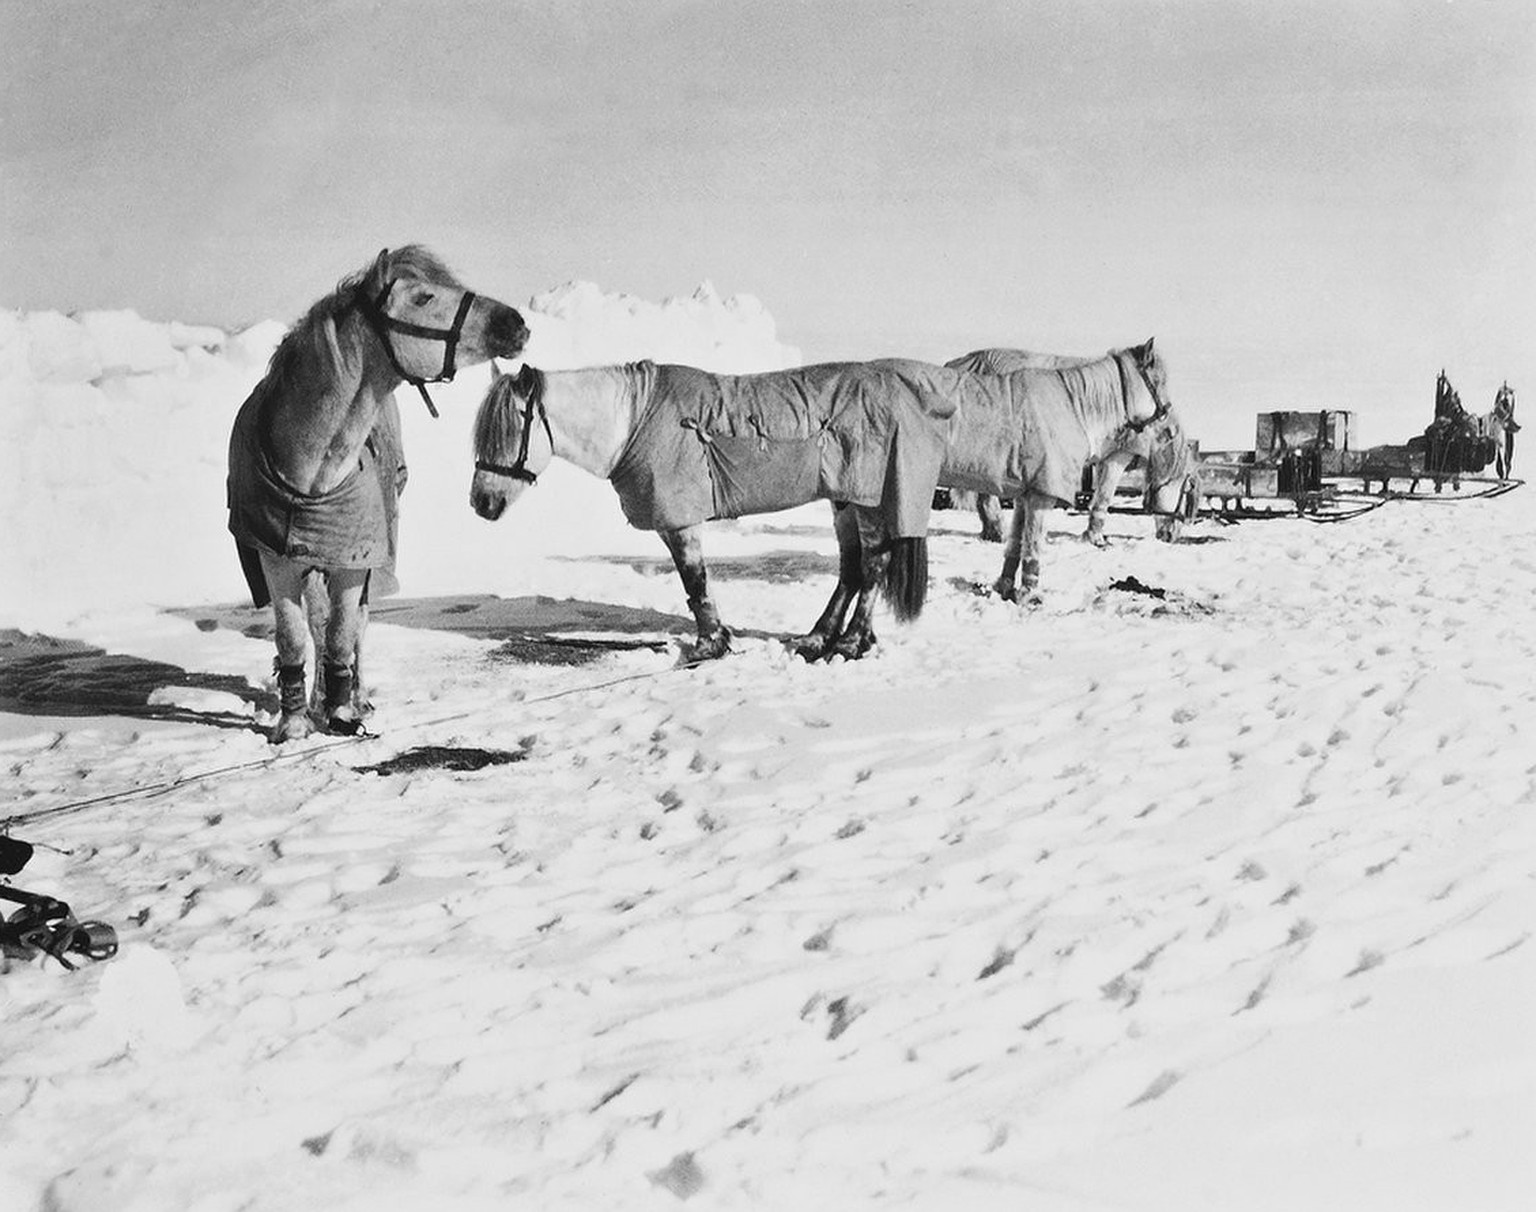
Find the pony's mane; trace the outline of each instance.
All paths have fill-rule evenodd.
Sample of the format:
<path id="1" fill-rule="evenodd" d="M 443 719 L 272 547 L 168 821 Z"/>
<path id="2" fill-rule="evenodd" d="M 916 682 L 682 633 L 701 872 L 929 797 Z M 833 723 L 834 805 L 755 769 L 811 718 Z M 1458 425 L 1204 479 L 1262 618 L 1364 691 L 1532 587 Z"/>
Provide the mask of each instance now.
<path id="1" fill-rule="evenodd" d="M 473 432 L 474 452 L 477 459 L 504 463 L 509 459 L 518 439 L 518 426 L 521 420 L 518 405 L 518 376 L 497 373 L 493 378 L 476 414 Z"/>
<path id="2" fill-rule="evenodd" d="M 340 330 L 335 321 L 353 306 L 358 290 L 370 279 L 377 262 L 371 262 L 359 270 L 342 278 L 333 291 L 316 301 L 286 333 L 271 356 L 261 390 L 283 396 L 298 391 L 318 392 L 353 369 L 359 351 L 351 341 L 344 350 L 338 340 Z M 432 282 L 462 290 L 463 284 L 434 253 L 422 246 L 412 244 L 388 251 L 385 258 L 387 279 L 405 277 Z"/>
<path id="3" fill-rule="evenodd" d="M 1059 355 L 1008 348 L 992 347 L 972 351 L 946 363 L 948 368 L 987 374 L 1005 374 L 1024 369 L 1057 369 L 1076 366 L 1098 359 L 1069 355 Z"/>

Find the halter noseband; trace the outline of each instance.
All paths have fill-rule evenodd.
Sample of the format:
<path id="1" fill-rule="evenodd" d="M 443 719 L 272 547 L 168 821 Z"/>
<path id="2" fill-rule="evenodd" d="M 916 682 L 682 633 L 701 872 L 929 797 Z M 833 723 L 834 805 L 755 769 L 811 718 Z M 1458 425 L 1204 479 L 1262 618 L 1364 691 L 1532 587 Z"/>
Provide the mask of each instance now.
<path id="1" fill-rule="evenodd" d="M 543 399 L 544 377 L 537 369 L 525 365 L 516 384 L 524 389 L 525 399 L 518 453 L 513 464 L 503 464 L 485 460 L 476 460 L 475 470 L 509 477 L 531 485 L 536 485 L 538 476 L 527 467 L 533 420 L 536 410 L 553 450 L 553 436 Z"/>
<path id="2" fill-rule="evenodd" d="M 472 291 L 464 291 L 451 327 L 446 329 L 429 327 L 397 319 L 384 310 L 384 306 L 396 282 L 390 279 L 373 300 L 359 291 L 355 298 L 356 304 L 383 345 L 396 372 L 419 391 L 431 415 L 436 418 L 440 415 L 426 389 L 426 384 L 452 381 L 455 374 L 455 358 L 464 323 L 476 296 Z M 427 379 L 411 374 L 401 365 L 389 336 L 390 330 L 419 338 L 442 340 L 445 346 L 442 370 L 435 378 Z"/>

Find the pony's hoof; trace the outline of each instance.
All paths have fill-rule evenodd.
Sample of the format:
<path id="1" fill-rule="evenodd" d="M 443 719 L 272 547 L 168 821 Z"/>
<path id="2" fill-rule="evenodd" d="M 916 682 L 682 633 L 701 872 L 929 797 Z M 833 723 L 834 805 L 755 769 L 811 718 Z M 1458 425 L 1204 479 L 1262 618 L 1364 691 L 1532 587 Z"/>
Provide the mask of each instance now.
<path id="1" fill-rule="evenodd" d="M 723 628 L 707 636 L 700 636 L 688 653 L 688 663 L 694 663 L 722 658 L 730 652 L 731 633 L 728 628 Z"/>
<path id="2" fill-rule="evenodd" d="M 271 744 L 281 744 L 289 741 L 303 739 L 311 735 L 314 729 L 307 712 L 283 714 L 273 729 L 269 739 Z"/>
<path id="3" fill-rule="evenodd" d="M 981 540 L 985 542 L 999 543 L 1003 543 L 1003 535 L 1000 527 L 996 527 L 987 525 L 983 525 L 980 534 Z"/>
<path id="4" fill-rule="evenodd" d="M 1018 591 L 1013 583 L 999 580 L 993 584 L 993 592 L 1005 602 L 1018 602 Z"/>
<path id="5" fill-rule="evenodd" d="M 788 643 L 790 651 L 808 663 L 816 663 L 828 654 L 829 643 L 826 636 L 814 632 L 791 639 Z"/>
<path id="6" fill-rule="evenodd" d="M 838 656 L 850 661 L 861 659 L 875 646 L 876 638 L 872 632 L 855 634 L 845 633 L 830 649 L 827 654 L 827 659 Z"/>
<path id="7" fill-rule="evenodd" d="M 327 717 L 325 727 L 327 734 L 335 736 L 357 736 L 362 730 L 364 722 L 349 709 L 335 713 Z"/>

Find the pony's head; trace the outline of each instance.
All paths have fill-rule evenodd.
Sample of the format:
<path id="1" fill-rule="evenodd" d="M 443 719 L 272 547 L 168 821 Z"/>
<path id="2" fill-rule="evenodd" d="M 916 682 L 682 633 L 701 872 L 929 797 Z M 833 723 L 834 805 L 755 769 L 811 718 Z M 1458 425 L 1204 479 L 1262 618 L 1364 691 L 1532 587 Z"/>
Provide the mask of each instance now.
<path id="1" fill-rule="evenodd" d="M 1131 414 L 1146 424 L 1149 441 L 1146 457 L 1143 509 L 1157 516 L 1156 531 L 1160 539 L 1171 541 L 1176 535 L 1178 521 L 1191 521 L 1198 512 L 1201 496 L 1195 450 L 1174 407 L 1169 393 L 1167 368 L 1155 345 L 1155 337 L 1124 351 L 1134 365 L 1147 400 Z"/>
<path id="2" fill-rule="evenodd" d="M 1193 445 L 1176 417 L 1171 413 L 1153 427 L 1145 462 L 1144 510 L 1154 515 L 1156 536 L 1163 541 L 1172 541 L 1177 535 L 1179 522 L 1192 522 L 1198 513 L 1202 497 L 1199 475 L 1199 463 Z"/>
<path id="3" fill-rule="evenodd" d="M 513 307 L 468 290 L 435 255 L 417 244 L 399 248 L 382 250 L 370 268 L 341 283 L 340 292 L 348 292 L 367 320 L 402 378 L 414 385 L 451 380 L 458 366 L 484 361 L 495 356 L 516 357 L 530 336 L 522 316 Z"/>
<path id="4" fill-rule="evenodd" d="M 478 515 L 494 522 L 548 466 L 553 457 L 553 439 L 543 401 L 544 374 L 525 364 L 516 375 L 496 372 L 480 406 L 474 426 L 475 469 L 470 492 L 471 505 Z"/>
<path id="5" fill-rule="evenodd" d="M 1155 348 L 1155 338 L 1150 338 L 1142 344 L 1130 347 L 1123 352 L 1132 362 L 1137 372 L 1136 377 L 1146 397 L 1144 401 L 1132 406 L 1131 417 L 1159 418 L 1172 411 L 1172 403 L 1168 393 L 1168 378 L 1166 366 L 1161 355 Z M 1132 394 L 1136 395 L 1133 383 Z"/>

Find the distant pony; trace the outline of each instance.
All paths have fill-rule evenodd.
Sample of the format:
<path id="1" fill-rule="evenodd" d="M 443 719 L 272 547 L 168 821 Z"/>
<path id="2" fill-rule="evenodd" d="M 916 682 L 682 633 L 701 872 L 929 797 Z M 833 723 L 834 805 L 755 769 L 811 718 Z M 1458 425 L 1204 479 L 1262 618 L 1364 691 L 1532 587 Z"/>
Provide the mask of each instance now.
<path id="1" fill-rule="evenodd" d="M 1120 436 L 1124 439 L 1102 458 L 1090 461 L 1088 469 L 1093 487 L 1084 538 L 1097 547 L 1107 545 L 1104 531 L 1108 513 L 1125 471 L 1145 462 L 1152 450 L 1154 433 L 1151 429 L 1127 430 Z M 1003 348 L 988 348 L 970 352 L 946 363 L 948 367 L 985 373 L 1009 373 L 1020 370 L 1056 370 L 1077 368 L 1100 359 Z M 1002 511 L 1000 499 L 993 494 L 977 493 L 975 502 L 984 541 L 1002 541 Z M 1173 541 L 1178 533 L 1179 517 L 1158 514 L 1155 521 L 1155 536 L 1165 541 Z M 1190 489 L 1195 494 L 1185 507 L 1198 509 L 1198 487 Z"/>
<path id="2" fill-rule="evenodd" d="M 822 499 L 833 501 L 843 562 L 839 584 L 813 630 L 791 644 L 808 661 L 834 655 L 856 660 L 874 645 L 872 590 L 879 586 L 900 622 L 918 617 L 926 600 L 928 513 L 957 405 L 958 372 L 917 362 L 895 360 L 816 365 L 751 375 L 719 375 L 684 366 L 642 363 L 546 373 L 529 366 L 495 378 L 476 416 L 471 505 L 480 516 L 494 521 L 558 457 L 611 482 L 631 526 L 657 532 L 672 556 L 698 629 L 692 660 L 716 659 L 729 651 L 731 636 L 710 596 L 700 537 L 703 522 L 780 510 Z M 845 624 L 844 618 L 854 597 L 859 603 Z"/>
<path id="3" fill-rule="evenodd" d="M 404 381 L 416 386 L 435 415 L 426 384 L 452 380 L 456 367 L 521 352 L 529 333 L 518 311 L 466 289 L 434 255 L 417 245 L 382 251 L 372 265 L 340 282 L 335 291 L 316 302 L 280 342 L 263 377 L 236 415 L 229 446 L 228 518 L 256 606 L 272 603 L 275 616 L 280 717 L 270 737 L 275 743 L 301 737 L 313 730 L 306 695 L 306 629 L 312 629 L 316 660 L 316 703 L 321 724 L 332 733 L 351 734 L 361 727 L 357 657 L 371 572 L 392 581 L 396 546 L 398 495 L 404 483 L 404 459 L 393 392 Z"/>

